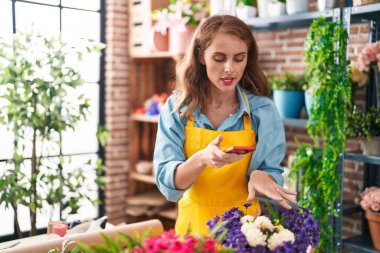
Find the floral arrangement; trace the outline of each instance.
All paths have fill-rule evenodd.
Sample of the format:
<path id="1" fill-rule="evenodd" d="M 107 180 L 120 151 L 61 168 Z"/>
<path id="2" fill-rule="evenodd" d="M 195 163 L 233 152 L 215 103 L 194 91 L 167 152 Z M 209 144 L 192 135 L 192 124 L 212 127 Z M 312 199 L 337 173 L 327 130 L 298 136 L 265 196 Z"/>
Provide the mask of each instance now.
<path id="1" fill-rule="evenodd" d="M 267 203 L 268 216 L 264 214 L 255 218 L 255 217 L 248 215 L 241 211 L 237 208 L 233 208 L 223 214 L 221 217 L 217 216 L 213 219 L 207 222 L 207 226 L 211 229 L 215 229 L 220 221 L 226 224 L 218 229 L 215 235 L 226 234 L 225 238 L 221 242 L 222 248 L 234 248 L 236 252 L 243 253 L 247 252 L 254 253 L 285 252 L 298 253 L 306 252 L 309 246 L 314 248 L 318 246 L 320 230 L 319 222 L 314 219 L 312 214 L 308 210 L 303 208 L 287 210 L 281 207 L 276 211 Z M 250 204 L 246 204 L 245 207 L 248 208 Z"/>
<path id="2" fill-rule="evenodd" d="M 370 188 L 366 188 L 364 192 L 361 193 L 360 198 L 355 202 L 359 202 L 362 208 L 367 211 L 368 210 L 370 210 L 374 212 L 380 212 L 380 188 L 378 187 L 368 187 Z"/>
<path id="3" fill-rule="evenodd" d="M 194 3 L 189 0 L 171 0 L 168 7 L 161 10 L 155 10 L 153 13 L 152 19 L 157 22 L 154 27 L 154 29 L 164 35 L 166 35 L 168 28 L 174 28 L 180 31 L 185 30 L 185 25 L 195 25 L 199 24 L 201 20 L 207 17 L 208 13 L 205 1 L 201 1 Z"/>
<path id="4" fill-rule="evenodd" d="M 378 41 L 374 43 L 370 43 L 366 44 L 359 54 L 357 59 L 353 65 L 361 71 L 364 71 L 368 72 L 371 65 L 375 65 L 375 67 L 377 63 L 377 68 L 379 72 L 380 70 L 380 41 Z"/>

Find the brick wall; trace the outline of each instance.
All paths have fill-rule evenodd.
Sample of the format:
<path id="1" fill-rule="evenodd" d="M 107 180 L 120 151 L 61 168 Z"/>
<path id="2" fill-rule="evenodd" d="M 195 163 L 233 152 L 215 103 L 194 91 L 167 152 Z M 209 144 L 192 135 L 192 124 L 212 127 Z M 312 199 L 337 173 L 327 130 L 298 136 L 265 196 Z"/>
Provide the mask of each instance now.
<path id="1" fill-rule="evenodd" d="M 105 211 L 112 222 L 116 223 L 125 221 L 125 199 L 127 192 L 127 175 L 129 155 L 128 150 L 128 80 L 128 21 L 127 0 L 108 0 L 106 8 L 106 40 L 107 44 L 106 55 L 106 124 L 111 134 L 111 139 L 106 148 L 106 175 L 107 181 L 105 193 Z M 300 74 L 304 71 L 306 65 L 303 59 L 303 45 L 308 29 L 289 29 L 260 32 L 253 31 L 260 49 L 260 63 L 267 74 L 281 74 L 285 71 L 290 71 Z M 346 163 L 344 179 L 344 198 L 351 200 L 356 196 L 362 185 L 363 166 L 356 163 Z M 359 51 L 368 40 L 368 25 L 356 25 L 351 28 L 349 53 L 351 58 Z M 292 155 L 297 148 L 296 139 L 311 143 L 305 129 L 299 128 L 286 127 L 287 156 Z M 359 232 L 360 222 L 357 216 L 344 219 L 344 235 Z M 360 107 L 364 105 L 365 92 L 362 88 L 356 94 L 355 101 Z M 355 140 L 348 140 L 347 149 L 354 150 L 358 149 L 360 144 Z M 310 10 L 316 10 L 316 5 L 313 1 L 310 6 Z"/>
<path id="2" fill-rule="evenodd" d="M 107 0 L 106 3 L 106 65 L 105 81 L 106 103 L 105 108 L 106 126 L 110 132 L 111 137 L 105 149 L 106 169 L 105 208 L 105 213 L 109 218 L 111 223 L 115 223 L 125 222 L 125 200 L 127 192 L 127 175 L 129 155 L 128 152 L 128 128 L 129 124 L 128 117 L 129 113 L 128 102 L 128 73 L 129 69 L 128 64 L 128 0 Z"/>

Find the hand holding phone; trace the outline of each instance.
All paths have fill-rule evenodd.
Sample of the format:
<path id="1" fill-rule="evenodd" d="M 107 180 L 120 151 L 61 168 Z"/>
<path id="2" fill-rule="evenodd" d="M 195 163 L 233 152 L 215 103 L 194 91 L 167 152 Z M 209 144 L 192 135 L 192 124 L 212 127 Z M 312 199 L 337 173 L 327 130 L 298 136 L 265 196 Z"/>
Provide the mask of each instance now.
<path id="1" fill-rule="evenodd" d="M 224 150 L 224 152 L 229 153 L 245 154 L 253 151 L 256 150 L 256 146 L 232 146 Z"/>

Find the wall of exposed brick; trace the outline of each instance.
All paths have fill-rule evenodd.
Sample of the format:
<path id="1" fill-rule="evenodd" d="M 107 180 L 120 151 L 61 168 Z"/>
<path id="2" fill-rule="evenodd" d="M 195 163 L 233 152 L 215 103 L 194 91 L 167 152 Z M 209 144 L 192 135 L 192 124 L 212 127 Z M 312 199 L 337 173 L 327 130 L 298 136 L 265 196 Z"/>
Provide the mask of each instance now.
<path id="1" fill-rule="evenodd" d="M 106 47 L 105 81 L 106 103 L 105 108 L 106 126 L 110 132 L 111 137 L 105 149 L 106 169 L 105 208 L 105 212 L 111 223 L 116 223 L 125 222 L 125 200 L 127 192 L 127 175 L 129 155 L 128 144 L 129 111 L 128 104 L 128 73 L 129 69 L 128 62 L 128 0 L 106 0 Z"/>
<path id="2" fill-rule="evenodd" d="M 127 192 L 127 175 L 129 155 L 128 150 L 128 124 L 129 120 L 128 95 L 128 17 L 128 0 L 108 0 L 106 8 L 106 40 L 107 44 L 106 55 L 106 124 L 111 134 L 111 139 L 106 148 L 106 174 L 107 182 L 105 192 L 105 211 L 111 222 L 117 223 L 125 221 L 125 199 Z M 303 46 L 308 29 L 303 28 L 299 29 L 288 29 L 268 31 L 254 31 L 260 50 L 260 63 L 267 74 L 281 74 L 286 71 L 290 71 L 300 74 L 304 71 L 306 65 L 303 59 Z M 344 198 L 351 200 L 356 196 L 362 185 L 363 166 L 357 163 L 346 163 L 344 178 Z M 368 25 L 353 25 L 350 31 L 350 45 L 349 50 L 351 59 L 359 51 L 368 40 Z M 297 149 L 296 139 L 307 142 L 312 142 L 303 128 L 286 127 L 287 151 L 287 157 Z M 345 235 L 359 232 L 360 222 L 357 215 L 353 218 L 344 218 L 344 231 Z M 363 106 L 365 93 L 363 88 L 356 93 L 355 101 L 359 106 Z M 359 149 L 358 140 L 348 140 L 347 149 L 354 150 Z M 315 0 L 310 6 L 310 10 L 316 10 Z"/>

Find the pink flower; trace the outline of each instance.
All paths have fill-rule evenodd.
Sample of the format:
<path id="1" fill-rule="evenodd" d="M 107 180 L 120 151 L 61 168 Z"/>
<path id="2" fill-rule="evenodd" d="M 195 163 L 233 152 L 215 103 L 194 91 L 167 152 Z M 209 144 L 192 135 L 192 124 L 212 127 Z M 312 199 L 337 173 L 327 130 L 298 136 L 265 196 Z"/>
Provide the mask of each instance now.
<path id="1" fill-rule="evenodd" d="M 362 50 L 359 54 L 357 59 L 354 64 L 355 67 L 362 71 L 369 71 L 369 66 L 372 64 L 377 64 L 378 71 L 380 71 L 380 41 L 376 42 L 367 44 Z"/>
<path id="2" fill-rule="evenodd" d="M 360 203 L 361 207 L 365 210 L 371 210 L 375 212 L 380 211 L 380 188 L 376 187 L 369 187 L 371 188 L 366 188 L 364 192 L 360 195 L 361 199 Z"/>

